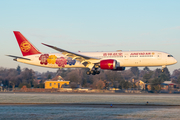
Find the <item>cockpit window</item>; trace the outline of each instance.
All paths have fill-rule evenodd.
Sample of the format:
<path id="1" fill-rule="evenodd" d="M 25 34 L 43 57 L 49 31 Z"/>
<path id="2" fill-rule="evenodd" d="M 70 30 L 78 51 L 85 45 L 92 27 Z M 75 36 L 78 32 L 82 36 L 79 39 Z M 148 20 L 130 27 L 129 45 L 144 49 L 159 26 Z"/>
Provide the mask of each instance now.
<path id="1" fill-rule="evenodd" d="M 172 55 L 168 55 L 168 57 L 174 57 Z"/>

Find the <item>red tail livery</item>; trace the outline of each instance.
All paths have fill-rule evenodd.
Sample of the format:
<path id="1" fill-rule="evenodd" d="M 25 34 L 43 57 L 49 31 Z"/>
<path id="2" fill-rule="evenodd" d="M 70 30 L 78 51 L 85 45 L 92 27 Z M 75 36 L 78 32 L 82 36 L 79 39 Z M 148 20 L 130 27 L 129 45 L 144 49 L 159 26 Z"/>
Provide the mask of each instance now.
<path id="1" fill-rule="evenodd" d="M 25 37 L 18 31 L 14 31 L 15 36 L 19 45 L 21 51 L 24 57 L 25 56 L 37 54 L 41 54 L 42 53 L 38 51 Z"/>

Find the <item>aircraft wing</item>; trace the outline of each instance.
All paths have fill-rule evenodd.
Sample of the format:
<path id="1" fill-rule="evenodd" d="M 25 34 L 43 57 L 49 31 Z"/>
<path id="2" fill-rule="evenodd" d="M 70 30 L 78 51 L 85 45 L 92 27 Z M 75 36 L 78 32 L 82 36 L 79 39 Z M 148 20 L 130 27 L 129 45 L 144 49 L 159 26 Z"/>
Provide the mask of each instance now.
<path id="1" fill-rule="evenodd" d="M 73 58 L 71 59 L 75 59 L 79 61 L 84 65 L 86 66 L 86 65 L 91 63 L 91 61 L 92 61 L 96 60 L 94 61 L 99 60 L 101 59 L 87 56 L 72 52 L 59 48 L 58 48 L 54 46 L 49 45 L 42 43 L 44 45 L 56 50 L 60 52 L 64 55 Z"/>
<path id="2" fill-rule="evenodd" d="M 16 60 L 18 57 L 18 59 L 31 60 L 31 59 L 26 58 L 17 56 L 9 55 L 5 55 L 7 56 L 15 58 L 14 60 Z"/>

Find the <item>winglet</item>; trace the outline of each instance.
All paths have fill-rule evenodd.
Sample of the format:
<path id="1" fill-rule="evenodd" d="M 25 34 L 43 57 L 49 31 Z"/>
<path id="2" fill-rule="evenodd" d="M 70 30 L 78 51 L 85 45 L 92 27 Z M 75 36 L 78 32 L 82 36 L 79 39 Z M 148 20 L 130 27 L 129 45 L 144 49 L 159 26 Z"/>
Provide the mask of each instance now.
<path id="1" fill-rule="evenodd" d="M 41 52 L 36 49 L 22 34 L 18 31 L 13 31 L 19 45 L 19 47 L 23 55 L 24 56 L 37 54 L 41 54 Z"/>
<path id="2" fill-rule="evenodd" d="M 43 43 L 40 43 L 48 47 L 55 48 L 57 47 L 53 46 Z"/>
<path id="3" fill-rule="evenodd" d="M 42 44 L 49 47 L 53 47 L 53 46 L 45 44 L 46 43 L 40 43 Z"/>

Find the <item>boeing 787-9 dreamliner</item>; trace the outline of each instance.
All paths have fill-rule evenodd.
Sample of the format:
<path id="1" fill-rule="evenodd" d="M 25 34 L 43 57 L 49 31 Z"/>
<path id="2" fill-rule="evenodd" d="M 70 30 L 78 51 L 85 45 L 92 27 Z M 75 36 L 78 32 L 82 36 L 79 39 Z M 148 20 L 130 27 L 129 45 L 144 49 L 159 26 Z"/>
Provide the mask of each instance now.
<path id="1" fill-rule="evenodd" d="M 43 67 L 56 68 L 90 68 L 87 72 L 86 71 L 87 75 L 93 74 L 92 75 L 98 74 L 100 73 L 100 69 L 108 70 L 121 71 L 125 70 L 125 67 L 133 67 L 158 66 L 162 66 L 162 71 L 167 65 L 171 65 L 177 63 L 177 60 L 171 55 L 167 53 L 158 51 L 122 51 L 120 50 L 112 52 L 73 52 L 69 51 L 50 45 L 42 43 L 44 45 L 58 51 L 58 53 L 42 53 L 35 48 L 19 31 L 14 31 L 14 33 L 18 43 L 23 56 L 24 57 L 20 57 L 12 55 L 7 55 L 14 58 L 14 60 L 20 62 L 24 63 Z"/>

